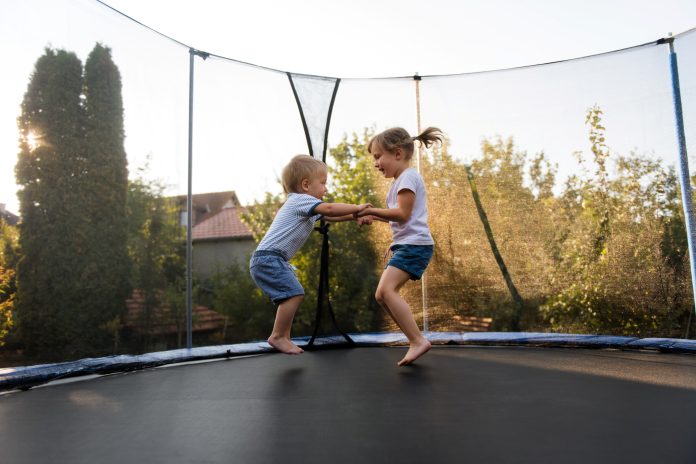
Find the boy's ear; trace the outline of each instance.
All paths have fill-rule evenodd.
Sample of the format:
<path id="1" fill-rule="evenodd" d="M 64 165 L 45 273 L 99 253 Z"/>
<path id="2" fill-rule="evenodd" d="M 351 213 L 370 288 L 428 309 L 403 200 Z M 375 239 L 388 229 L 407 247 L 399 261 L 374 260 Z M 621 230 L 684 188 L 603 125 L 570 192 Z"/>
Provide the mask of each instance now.
<path id="1" fill-rule="evenodd" d="M 306 178 L 302 180 L 300 185 L 302 190 L 304 191 L 308 191 L 310 182 L 308 178 L 307 180 Z"/>

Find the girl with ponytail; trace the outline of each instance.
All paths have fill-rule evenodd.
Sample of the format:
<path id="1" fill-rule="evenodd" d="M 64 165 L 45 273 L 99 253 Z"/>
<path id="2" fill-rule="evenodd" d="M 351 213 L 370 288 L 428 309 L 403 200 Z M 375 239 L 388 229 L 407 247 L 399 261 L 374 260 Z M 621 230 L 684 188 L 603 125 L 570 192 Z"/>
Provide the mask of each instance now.
<path id="1" fill-rule="evenodd" d="M 408 365 L 431 349 L 431 344 L 420 332 L 410 308 L 398 292 L 409 279 L 419 281 L 433 255 L 434 242 L 428 224 L 425 185 L 421 176 L 410 164 L 414 151 L 416 141 L 427 148 L 436 142 L 442 144 L 445 138 L 439 128 L 429 127 L 417 136 L 412 138 L 404 128 L 391 128 L 373 137 L 367 145 L 368 152 L 374 157 L 374 165 L 385 177 L 393 180 L 387 195 L 387 208 L 378 208 L 368 207 L 359 213 L 359 223 L 369 225 L 375 219 L 390 223 L 393 239 L 390 247 L 391 257 L 382 274 L 375 295 L 378 302 L 390 315 L 409 340 L 409 350 L 398 364 L 400 366 Z"/>

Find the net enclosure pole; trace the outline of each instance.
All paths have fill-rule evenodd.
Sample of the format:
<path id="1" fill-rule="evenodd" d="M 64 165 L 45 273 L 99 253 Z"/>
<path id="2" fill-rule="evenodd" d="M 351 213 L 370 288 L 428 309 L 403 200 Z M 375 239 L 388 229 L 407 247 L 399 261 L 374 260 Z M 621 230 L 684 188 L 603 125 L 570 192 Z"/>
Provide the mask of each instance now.
<path id="1" fill-rule="evenodd" d="M 423 274 L 421 278 L 422 307 L 423 325 L 423 332 L 427 333 L 429 329 L 427 306 L 427 269 Z M 420 85 L 421 77 L 416 72 L 413 78 L 415 83 L 416 97 L 417 132 L 418 136 L 421 132 L 421 122 L 420 99 Z M 422 167 L 422 146 L 419 142 L 417 156 L 417 172 L 423 176 Z"/>
<path id="2" fill-rule="evenodd" d="M 679 166 L 683 208 L 684 210 L 692 285 L 692 291 L 694 295 L 695 312 L 696 310 L 696 257 L 694 247 L 694 232 L 696 229 L 694 222 L 694 215 L 692 197 L 692 191 L 686 144 L 686 140 L 679 80 L 677 55 L 674 49 L 674 40 L 670 32 L 669 37 L 658 42 L 659 43 L 665 43 L 669 44 L 671 77 L 673 100 L 675 114 L 677 135 L 679 154 Z"/>
<path id="3" fill-rule="evenodd" d="M 186 303 L 187 311 L 186 315 L 187 323 L 187 348 L 192 349 L 192 146 L 193 124 L 193 97 L 194 65 L 195 49 L 189 49 L 189 103 L 188 126 L 188 164 L 187 171 L 188 179 L 187 188 L 186 225 L 187 229 L 186 248 Z"/>
<path id="4" fill-rule="evenodd" d="M 189 48 L 189 103 L 188 126 L 188 143 L 187 192 L 186 215 L 186 227 L 187 231 L 186 244 L 186 305 L 187 311 L 186 315 L 187 323 L 187 349 L 192 349 L 192 226 L 192 180 L 193 158 L 193 147 L 192 143 L 193 131 L 193 104 L 194 100 L 193 96 L 194 86 L 194 59 L 196 55 L 206 59 L 210 54 Z"/>

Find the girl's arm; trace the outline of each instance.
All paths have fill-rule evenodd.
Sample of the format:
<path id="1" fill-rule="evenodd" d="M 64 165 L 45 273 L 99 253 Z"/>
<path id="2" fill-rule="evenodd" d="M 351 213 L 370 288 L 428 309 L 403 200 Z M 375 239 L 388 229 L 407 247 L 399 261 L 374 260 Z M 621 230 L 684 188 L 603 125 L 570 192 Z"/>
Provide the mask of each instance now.
<path id="1" fill-rule="evenodd" d="M 354 214 L 350 214 L 348 215 L 332 217 L 328 216 L 324 216 L 323 219 L 327 222 L 333 222 L 331 223 L 340 222 L 344 222 L 351 221 L 355 220 L 355 216 Z"/>
<path id="2" fill-rule="evenodd" d="M 410 219 L 415 201 L 415 193 L 407 188 L 398 192 L 397 199 L 397 208 L 377 208 L 369 207 L 357 214 L 360 216 L 364 216 L 371 215 L 378 219 L 400 223 L 404 223 Z"/>
<path id="3" fill-rule="evenodd" d="M 365 225 L 371 225 L 373 221 L 388 222 L 387 220 L 370 215 L 366 215 L 368 216 L 360 216 L 358 219 L 358 223 L 360 226 Z"/>

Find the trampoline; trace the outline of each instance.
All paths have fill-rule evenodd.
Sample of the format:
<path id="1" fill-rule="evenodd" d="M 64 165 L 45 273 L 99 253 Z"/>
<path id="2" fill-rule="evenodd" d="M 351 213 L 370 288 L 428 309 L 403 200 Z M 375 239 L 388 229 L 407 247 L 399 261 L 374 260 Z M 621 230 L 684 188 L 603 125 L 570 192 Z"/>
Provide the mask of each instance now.
<path id="1" fill-rule="evenodd" d="M 511 463 L 695 463 L 696 340 L 689 340 L 696 273 L 688 238 L 664 233 L 682 227 L 671 221 L 691 199 L 678 200 L 676 172 L 649 164 L 643 156 L 655 154 L 659 162 L 679 162 L 681 186 L 690 183 L 686 145 L 695 139 L 683 123 L 675 49 L 681 54 L 685 120 L 694 117 L 696 29 L 620 50 L 545 64 L 493 71 L 369 78 L 320 76 L 269 68 L 202 51 L 154 31 L 97 0 L 40 3 L 13 8 L 12 22 L 34 26 L 21 38 L 27 48 L 10 47 L 8 81 L 24 83 L 47 43 L 82 52 L 103 41 L 111 51 L 123 78 L 126 145 L 129 166 L 143 167 L 145 186 L 167 186 L 173 195 L 186 193 L 186 208 L 179 212 L 186 228 L 186 272 L 153 271 L 178 289 L 178 302 L 185 306 L 181 282 L 186 281 L 186 349 L 0 369 L 0 464 L 47 463 L 350 463 L 434 462 Z M 335 232 L 334 270 L 356 273 L 336 286 L 329 281 L 328 228 L 321 226 L 321 252 L 307 254 L 304 267 L 319 302 L 313 336 L 296 340 L 301 347 L 317 342 L 300 357 L 275 354 L 265 342 L 193 347 L 193 186 L 246 196 L 235 209 L 277 191 L 276 173 L 289 154 L 303 152 L 341 167 L 326 151 L 341 144 L 348 178 L 353 179 L 357 161 L 348 156 L 372 128 L 421 126 L 425 127 L 436 124 L 449 134 L 448 152 L 418 154 L 428 180 L 433 230 L 441 247 L 421 290 L 405 288 L 434 349 L 414 364 L 398 369 L 406 338 L 381 324 L 370 313 L 376 281 L 354 253 L 356 232 Z M 579 193 L 563 197 L 582 201 L 551 209 L 548 201 L 562 198 L 550 187 L 587 168 L 570 162 L 576 154 L 609 156 L 599 116 L 606 113 L 612 150 L 637 171 L 653 168 L 626 188 L 624 217 L 610 237 L 589 232 L 609 222 L 577 212 L 580 227 L 560 212 L 586 209 Z M 257 301 L 235 293 L 214 307 L 228 312 L 231 329 L 243 329 Z M 339 313 L 330 313 L 334 328 L 350 326 L 350 337 L 316 336 L 330 287 Z M 684 339 L 518 332 L 522 330 L 657 334 Z M 182 242 L 159 238 L 163 255 L 181 258 Z M 240 330 L 205 341 L 255 340 L 260 334 Z M 638 189 L 653 177 L 670 180 L 653 188 L 655 206 Z M 584 297 L 603 296 L 603 278 L 615 298 L 587 307 Z M 468 318 L 497 322 L 481 329 L 512 332 L 449 332 L 473 329 Z M 615 304 L 626 312 L 623 326 L 601 311 Z M 379 250 L 384 238 L 375 234 L 362 241 Z M 547 302 L 552 314 L 522 314 Z M 136 353 L 157 349 L 171 345 L 137 345 Z M 34 134 L 27 132 L 26 155 L 32 155 Z M 598 287 L 597 294 L 572 293 L 572 289 Z M 594 245 L 593 254 L 574 248 L 574 243 Z M 563 305 L 582 296 L 574 314 Z M 671 244 L 672 256 L 656 245 Z M 373 194 L 386 186 L 370 182 Z M 535 172 L 533 189 L 525 180 Z M 344 195 L 356 189 L 343 184 Z M 603 190 L 595 198 L 611 198 Z"/>
<path id="2" fill-rule="evenodd" d="M 548 346 L 550 339 L 527 337 L 527 346 L 491 346 L 490 334 L 469 345 L 437 345 L 413 366 L 395 367 L 405 348 L 361 345 L 351 349 L 317 349 L 296 357 L 266 352 L 223 360 L 200 361 L 79 380 L 63 380 L 24 392 L 7 393 L 0 397 L 0 443 L 5 463 L 235 462 L 264 463 L 280 460 L 299 463 L 398 462 L 537 462 L 692 463 L 696 458 L 696 448 L 692 436 L 696 420 L 690 412 L 696 409 L 696 356 L 679 352 L 661 353 L 613 348 L 591 349 L 592 343 Z"/>

